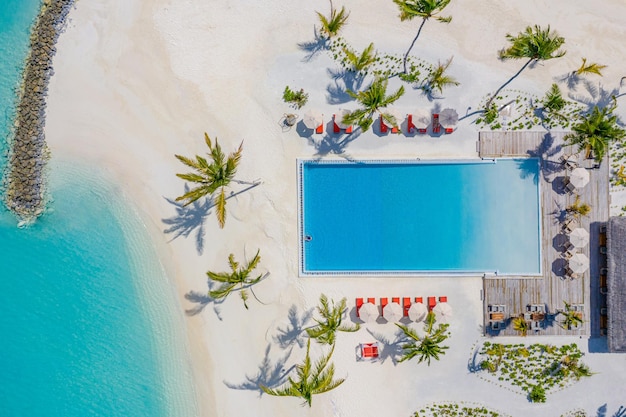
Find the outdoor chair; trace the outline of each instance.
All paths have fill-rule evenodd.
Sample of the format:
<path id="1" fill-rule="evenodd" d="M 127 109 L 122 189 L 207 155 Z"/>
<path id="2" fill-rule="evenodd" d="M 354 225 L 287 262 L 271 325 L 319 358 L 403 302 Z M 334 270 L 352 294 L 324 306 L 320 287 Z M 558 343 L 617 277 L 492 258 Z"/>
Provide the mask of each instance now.
<path id="1" fill-rule="evenodd" d="M 381 310 L 385 310 L 384 309 L 388 303 L 388 298 L 385 297 L 380 299 Z"/>
<path id="2" fill-rule="evenodd" d="M 413 124 L 412 119 L 413 115 L 411 114 L 410 113 L 407 117 L 407 131 L 410 135 L 412 133 L 415 128 L 416 131 L 416 126 Z"/>
<path id="3" fill-rule="evenodd" d="M 392 303 L 400 304 L 400 298 L 398 297 L 393 297 L 392 299 Z"/>
<path id="4" fill-rule="evenodd" d="M 403 315 L 404 317 L 408 317 L 408 312 L 410 308 L 411 304 L 411 299 L 408 297 L 404 297 L 403 300 Z"/>
<path id="5" fill-rule="evenodd" d="M 356 298 L 356 304 L 355 302 L 356 308 L 356 316 L 359 317 L 359 311 L 364 302 L 363 298 Z"/>
<path id="6" fill-rule="evenodd" d="M 433 133 L 437 134 L 440 133 L 441 129 L 441 125 L 439 123 L 439 114 L 437 113 L 435 113 L 431 116 L 433 116 Z"/>
<path id="7" fill-rule="evenodd" d="M 384 122 L 383 117 L 381 114 L 379 117 L 380 130 L 381 131 L 379 132 L 384 134 L 388 133 L 388 127 Z"/>
<path id="8" fill-rule="evenodd" d="M 442 302 L 447 302 L 447 296 L 440 296 L 439 298 L 439 302 L 444 303 Z"/>
<path id="9" fill-rule="evenodd" d="M 335 133 L 339 133 L 341 132 L 341 128 L 339 126 L 336 122 L 336 115 L 333 115 L 333 132 Z"/>
<path id="10" fill-rule="evenodd" d="M 453 133 L 454 129 L 455 128 L 445 128 L 444 130 L 445 134 L 449 134 Z"/>
<path id="11" fill-rule="evenodd" d="M 371 360 L 369 361 L 376 360 L 379 356 L 379 346 L 378 342 L 374 342 L 370 343 L 362 343 L 357 346 L 356 355 L 358 361 L 367 360 Z"/>
<path id="12" fill-rule="evenodd" d="M 324 130 L 323 122 L 316 128 L 315 133 L 318 134 L 322 134 Z"/>
<path id="13" fill-rule="evenodd" d="M 423 298 L 421 297 L 415 297 L 415 302 L 418 303 L 423 303 Z"/>
<path id="14" fill-rule="evenodd" d="M 428 310 L 430 311 L 435 307 L 436 303 L 436 297 L 428 297 Z"/>

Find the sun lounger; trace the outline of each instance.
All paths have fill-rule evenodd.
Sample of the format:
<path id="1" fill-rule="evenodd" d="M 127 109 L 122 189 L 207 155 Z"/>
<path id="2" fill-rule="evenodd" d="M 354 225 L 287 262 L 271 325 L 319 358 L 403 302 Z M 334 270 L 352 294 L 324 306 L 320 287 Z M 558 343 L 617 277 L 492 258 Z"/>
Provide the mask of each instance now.
<path id="1" fill-rule="evenodd" d="M 436 297 L 428 297 L 428 310 L 430 311 L 435 307 L 436 303 Z"/>
<path id="2" fill-rule="evenodd" d="M 388 303 L 388 298 L 385 297 L 380 299 L 381 311 L 384 310 L 385 307 Z"/>
<path id="3" fill-rule="evenodd" d="M 440 296 L 439 298 L 439 302 L 443 303 L 446 302 L 447 302 L 447 296 Z"/>
<path id="4" fill-rule="evenodd" d="M 408 297 L 404 297 L 403 300 L 403 315 L 404 317 L 408 317 L 408 310 L 410 309 L 411 303 L 411 299 Z"/>
<path id="5" fill-rule="evenodd" d="M 398 297 L 393 297 L 392 299 L 392 303 L 395 303 L 400 304 L 400 298 Z"/>
<path id="6" fill-rule="evenodd" d="M 345 130 L 346 133 L 349 134 L 353 132 L 353 126 L 348 126 Z"/>
<path id="7" fill-rule="evenodd" d="M 383 116 L 381 114 L 379 117 L 380 133 L 386 134 L 387 132 L 388 134 L 388 127 L 384 122 Z"/>
<path id="8" fill-rule="evenodd" d="M 444 130 L 445 134 L 449 134 L 453 133 L 454 129 L 455 128 L 445 128 Z"/>
<path id="9" fill-rule="evenodd" d="M 336 122 L 336 115 L 333 115 L 333 132 L 336 133 L 340 133 L 341 130 L 339 126 Z"/>
<path id="10" fill-rule="evenodd" d="M 431 116 L 433 116 L 433 133 L 437 134 L 440 133 L 441 129 L 441 125 L 439 123 L 439 114 L 435 113 Z"/>
<path id="11" fill-rule="evenodd" d="M 412 133 L 415 128 L 416 131 L 416 126 L 413 124 L 412 119 L 412 114 L 409 114 L 407 117 L 407 131 L 410 135 Z"/>
<path id="12" fill-rule="evenodd" d="M 415 297 L 415 302 L 418 303 L 423 303 L 423 298 L 421 297 Z"/>
<path id="13" fill-rule="evenodd" d="M 392 134 L 396 134 L 400 133 L 400 130 L 398 126 L 392 126 L 391 131 Z"/>
<path id="14" fill-rule="evenodd" d="M 373 304 L 377 303 L 376 302 L 375 298 L 367 298 L 367 302 Z"/>
<path id="15" fill-rule="evenodd" d="M 356 316 L 359 317 L 359 312 L 360 308 L 363 304 L 364 303 L 363 298 L 356 298 Z"/>
<path id="16" fill-rule="evenodd" d="M 315 133 L 318 134 L 322 134 L 324 130 L 323 123 L 322 123 L 316 128 Z"/>

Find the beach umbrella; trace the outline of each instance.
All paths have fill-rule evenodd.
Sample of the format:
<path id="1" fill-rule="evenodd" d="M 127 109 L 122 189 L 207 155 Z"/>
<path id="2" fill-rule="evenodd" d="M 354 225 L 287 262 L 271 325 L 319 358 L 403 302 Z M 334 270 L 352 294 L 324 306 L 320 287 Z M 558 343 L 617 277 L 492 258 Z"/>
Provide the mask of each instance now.
<path id="1" fill-rule="evenodd" d="M 428 313 L 427 308 L 423 303 L 413 303 L 410 307 L 408 311 L 408 315 L 411 320 L 416 322 L 420 322 L 424 320 L 427 314 Z"/>
<path id="2" fill-rule="evenodd" d="M 569 260 L 569 267 L 572 271 L 572 272 L 577 274 L 581 274 L 588 270 L 589 266 L 589 259 L 584 254 L 580 253 L 575 253 Z"/>
<path id="3" fill-rule="evenodd" d="M 444 302 L 442 303 L 438 303 L 432 310 L 435 315 L 437 322 L 448 323 L 451 318 L 453 314 L 452 307 L 448 303 Z"/>
<path id="4" fill-rule="evenodd" d="M 310 129 L 316 129 L 319 125 L 323 123 L 323 114 L 319 111 L 315 109 L 309 109 L 304 115 L 302 120 L 305 126 Z"/>
<path id="5" fill-rule="evenodd" d="M 417 129 L 426 129 L 430 123 L 432 117 L 431 113 L 428 109 L 420 108 L 415 111 L 412 115 L 412 121 Z"/>
<path id="6" fill-rule="evenodd" d="M 569 177 L 569 181 L 574 187 L 578 188 L 582 188 L 589 183 L 589 174 L 587 170 L 583 168 L 575 168 L 571 173 Z"/>
<path id="7" fill-rule="evenodd" d="M 387 321 L 392 322 L 396 322 L 400 320 L 403 316 L 403 308 L 397 303 L 393 302 L 388 304 L 387 304 L 383 310 L 383 316 Z"/>
<path id="8" fill-rule="evenodd" d="M 350 126 L 349 124 L 345 124 L 343 123 L 343 119 L 346 115 L 351 113 L 351 110 L 345 109 L 341 109 L 336 113 L 335 118 L 335 123 L 342 129 L 346 129 Z"/>
<path id="9" fill-rule="evenodd" d="M 360 307 L 359 312 L 359 317 L 362 321 L 366 322 L 370 322 L 374 321 L 379 317 L 379 313 L 378 308 L 375 304 L 369 303 L 365 303 Z"/>
<path id="10" fill-rule="evenodd" d="M 499 112 L 499 116 L 506 119 L 507 118 L 513 118 L 515 111 L 512 104 L 508 104 L 501 108 Z"/>
<path id="11" fill-rule="evenodd" d="M 400 127 L 405 118 L 406 114 L 397 108 L 393 106 L 389 106 L 381 111 L 386 114 L 390 114 L 392 116 L 396 119 L 396 127 Z"/>
<path id="12" fill-rule="evenodd" d="M 574 228 L 569 235 L 569 240 L 572 245 L 577 248 L 581 248 L 585 246 L 589 243 L 589 232 L 582 228 Z"/>
<path id="13" fill-rule="evenodd" d="M 439 123 L 445 128 L 453 128 L 457 125 L 458 121 L 458 114 L 455 109 L 447 108 L 440 112 L 439 117 Z"/>

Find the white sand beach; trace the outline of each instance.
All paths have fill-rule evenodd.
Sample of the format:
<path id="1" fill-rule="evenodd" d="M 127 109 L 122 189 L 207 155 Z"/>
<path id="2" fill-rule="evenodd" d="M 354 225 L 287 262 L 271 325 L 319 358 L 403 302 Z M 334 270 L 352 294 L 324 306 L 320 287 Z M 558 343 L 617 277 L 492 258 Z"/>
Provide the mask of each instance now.
<path id="1" fill-rule="evenodd" d="M 49 93 L 45 133 L 53 158 L 76 159 L 106 170 L 135 202 L 155 242 L 179 300 L 188 339 L 190 359 L 201 416 L 409 416 L 425 404 L 441 401 L 474 401 L 513 416 L 558 416 L 578 406 L 593 414 L 606 403 L 608 416 L 624 403 L 623 388 L 626 384 L 626 356 L 590 353 L 584 359 L 597 374 L 549 397 L 546 404 L 531 404 L 523 397 L 481 380 L 466 369 L 472 346 L 480 340 L 482 323 L 481 278 L 375 277 L 298 278 L 298 254 L 296 158 L 476 158 L 477 128 L 472 117 L 461 120 L 455 133 L 437 138 L 379 137 L 370 130 L 343 147 L 333 143 L 316 144 L 293 129 L 284 132 L 279 122 L 285 113 L 303 114 L 308 107 L 322 110 L 326 123 L 342 104 L 329 104 L 327 88 L 334 83 L 327 71 L 337 67 L 325 50 L 305 61 L 306 53 L 297 45 L 314 40 L 315 10 L 328 14 L 329 2 L 297 0 L 288 2 L 171 0 L 79 0 L 70 15 L 67 30 L 60 36 Z M 481 100 L 516 73 L 524 62 L 497 60 L 497 51 L 506 46 L 505 33 L 517 34 L 530 24 L 549 25 L 565 38 L 566 56 L 528 68 L 509 87 L 542 96 L 552 83 L 579 67 L 581 58 L 607 65 L 603 77 L 587 76 L 600 93 L 618 88 L 624 74 L 626 3 L 610 0 L 595 4 L 585 1 L 456 1 L 445 10 L 454 17 L 450 24 L 427 21 L 413 52 L 431 63 L 455 57 L 449 71 L 462 85 L 445 89 L 442 99 L 430 101 L 418 90 L 409 89 L 396 106 L 409 112 L 418 107 L 456 108 L 460 116 L 478 109 Z M 355 297 L 447 296 L 455 310 L 448 353 L 430 366 L 411 361 L 395 364 L 388 350 L 378 363 L 356 362 L 353 348 L 361 341 L 394 340 L 397 329 L 391 324 L 367 324 L 357 333 L 340 333 L 333 358 L 338 376 L 348 378 L 338 389 L 314 398 L 312 407 L 301 407 L 298 399 L 273 397 L 259 392 L 257 383 L 273 384 L 304 357 L 305 338 L 290 336 L 289 309 L 300 319 L 315 307 L 321 292 L 334 299 L 347 298 L 352 318 Z M 187 170 L 173 155 L 205 154 L 204 132 L 217 139 L 227 153 L 243 142 L 243 157 L 236 178 L 261 184 L 228 200 L 226 226 L 220 230 L 213 209 L 196 211 L 182 219 L 173 200 L 184 192 L 184 182 L 174 175 Z M 360 51 L 372 41 L 381 52 L 403 54 L 415 35 L 419 22 L 400 22 L 394 2 L 343 0 L 351 16 L 341 35 Z M 192 302 L 188 294 L 207 294 L 206 270 L 226 271 L 229 252 L 239 260 L 252 257 L 259 247 L 262 258 L 259 269 L 270 276 L 254 288 L 263 305 L 252 298 L 246 311 L 236 293 L 220 304 Z M 297 112 L 282 101 L 284 86 L 305 89 L 310 95 L 307 107 Z M 589 341 L 577 337 L 513 339 L 528 342 L 578 343 L 586 352 Z M 581 87 L 569 93 L 593 103 L 597 98 Z M 613 200 L 614 207 L 626 205 L 624 191 Z M 233 192 L 246 187 L 234 184 Z"/>

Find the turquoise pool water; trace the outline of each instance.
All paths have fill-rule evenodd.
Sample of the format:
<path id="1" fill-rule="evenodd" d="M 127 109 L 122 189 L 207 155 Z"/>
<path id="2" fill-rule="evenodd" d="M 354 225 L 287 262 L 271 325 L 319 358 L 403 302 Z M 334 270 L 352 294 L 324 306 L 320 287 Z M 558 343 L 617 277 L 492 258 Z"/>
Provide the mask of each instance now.
<path id="1" fill-rule="evenodd" d="M 50 189 L 53 199 L 47 213 L 31 227 L 17 228 L 17 219 L 2 206 L 0 210 L 0 304 L 0 417 L 62 416 L 66 417 L 195 416 L 197 412 L 185 345 L 184 320 L 176 304 L 176 298 L 145 227 L 140 218 L 118 188 L 92 168 L 59 161 L 53 154 L 50 176 Z M 39 2 L 30 0 L 4 0 L 0 9 L 0 106 L 3 117 L 0 121 L 1 168 L 6 164 L 6 138 L 13 110 L 14 94 L 28 45 L 28 29 L 39 8 Z"/>
<path id="2" fill-rule="evenodd" d="M 527 274 L 536 275 L 540 273 L 540 218 L 538 184 L 539 164 L 537 159 L 501 159 L 496 161 L 430 162 L 330 162 L 302 161 L 299 167 L 301 198 L 301 273 L 425 273 L 432 272 L 455 273 L 496 272 L 500 274 Z"/>

